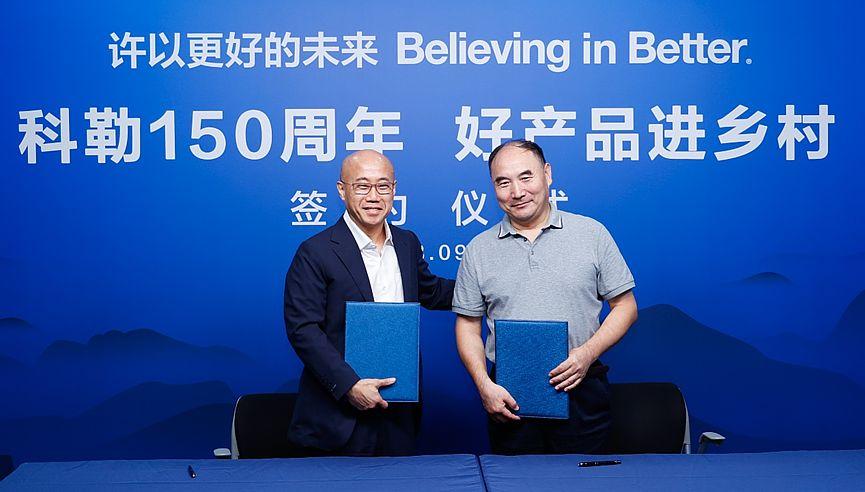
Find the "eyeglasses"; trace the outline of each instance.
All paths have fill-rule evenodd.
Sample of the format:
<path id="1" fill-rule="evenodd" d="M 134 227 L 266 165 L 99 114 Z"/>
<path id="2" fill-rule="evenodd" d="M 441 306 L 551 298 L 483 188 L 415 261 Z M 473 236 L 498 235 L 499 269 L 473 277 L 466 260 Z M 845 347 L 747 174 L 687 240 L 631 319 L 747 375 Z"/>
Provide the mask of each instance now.
<path id="1" fill-rule="evenodd" d="M 395 189 L 396 182 L 381 182 L 374 185 L 369 183 L 346 183 L 340 180 L 339 182 L 345 185 L 349 185 L 352 189 L 355 195 L 365 196 L 369 194 L 373 187 L 374 187 L 379 195 L 391 195 Z"/>

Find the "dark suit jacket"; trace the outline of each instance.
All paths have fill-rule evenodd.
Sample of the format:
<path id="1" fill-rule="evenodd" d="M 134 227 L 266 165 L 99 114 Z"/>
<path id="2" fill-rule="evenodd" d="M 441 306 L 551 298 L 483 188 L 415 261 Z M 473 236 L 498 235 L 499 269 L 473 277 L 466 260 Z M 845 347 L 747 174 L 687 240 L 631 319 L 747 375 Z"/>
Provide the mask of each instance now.
<path id="1" fill-rule="evenodd" d="M 345 221 L 341 218 L 335 225 L 308 239 L 299 246 L 286 277 L 284 300 L 284 313 L 287 335 L 292 346 L 304 365 L 299 384 L 299 393 L 289 431 L 289 438 L 299 445 L 327 450 L 339 448 L 347 442 L 354 428 L 358 411 L 348 403 L 345 394 L 360 378 L 344 360 L 345 328 L 345 301 L 374 302 L 373 294 L 359 248 Z M 429 309 L 450 310 L 455 281 L 438 277 L 431 273 L 421 251 L 419 240 L 413 232 L 390 226 L 401 275 L 405 302 L 417 302 Z"/>

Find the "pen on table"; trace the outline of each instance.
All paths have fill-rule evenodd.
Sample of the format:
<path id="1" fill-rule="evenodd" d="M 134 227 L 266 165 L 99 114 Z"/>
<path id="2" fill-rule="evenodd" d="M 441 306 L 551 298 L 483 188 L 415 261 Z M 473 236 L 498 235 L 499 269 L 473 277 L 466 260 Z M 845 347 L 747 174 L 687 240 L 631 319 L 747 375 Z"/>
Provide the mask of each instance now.
<path id="1" fill-rule="evenodd" d="M 578 467 L 585 467 L 606 466 L 622 464 L 620 460 L 602 460 L 600 461 L 589 461 L 579 462 Z"/>
<path id="2" fill-rule="evenodd" d="M 191 477 L 189 478 L 195 479 L 196 477 L 196 473 L 190 464 L 187 469 L 188 475 Z"/>

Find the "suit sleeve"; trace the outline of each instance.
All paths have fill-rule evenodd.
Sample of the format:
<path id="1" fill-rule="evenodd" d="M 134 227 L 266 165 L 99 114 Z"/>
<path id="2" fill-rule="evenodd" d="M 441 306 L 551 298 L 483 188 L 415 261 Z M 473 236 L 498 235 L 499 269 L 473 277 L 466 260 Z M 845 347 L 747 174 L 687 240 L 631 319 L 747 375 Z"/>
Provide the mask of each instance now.
<path id="1" fill-rule="evenodd" d="M 286 276 L 284 299 L 284 316 L 287 335 L 292 346 L 304 365 L 336 400 L 341 399 L 359 379 L 356 373 L 345 361 L 342 355 L 327 337 L 324 331 L 326 310 L 327 290 L 326 278 L 320 264 L 315 259 L 309 248 L 304 242 L 298 250 Z"/>
<path id="2" fill-rule="evenodd" d="M 428 265 L 423 256 L 418 238 L 414 233 L 411 233 L 414 251 L 417 258 L 418 295 L 421 305 L 428 309 L 435 310 L 451 310 L 454 288 L 454 280 L 437 276 L 431 273 Z"/>

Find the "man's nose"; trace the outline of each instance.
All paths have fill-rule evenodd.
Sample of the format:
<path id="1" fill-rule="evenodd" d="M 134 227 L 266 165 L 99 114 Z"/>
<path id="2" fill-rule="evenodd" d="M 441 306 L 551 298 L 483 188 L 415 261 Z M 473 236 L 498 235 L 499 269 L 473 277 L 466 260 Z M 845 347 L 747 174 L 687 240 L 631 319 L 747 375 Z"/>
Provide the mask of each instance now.
<path id="1" fill-rule="evenodd" d="M 521 198 L 525 193 L 524 189 L 521 187 L 519 183 L 516 182 L 512 184 L 511 191 L 511 196 L 516 199 Z"/>
<path id="2" fill-rule="evenodd" d="M 369 192 L 366 196 L 365 198 L 369 201 L 377 201 L 381 199 L 382 199 L 382 195 L 379 194 L 377 189 L 376 187 L 372 187 Z"/>

